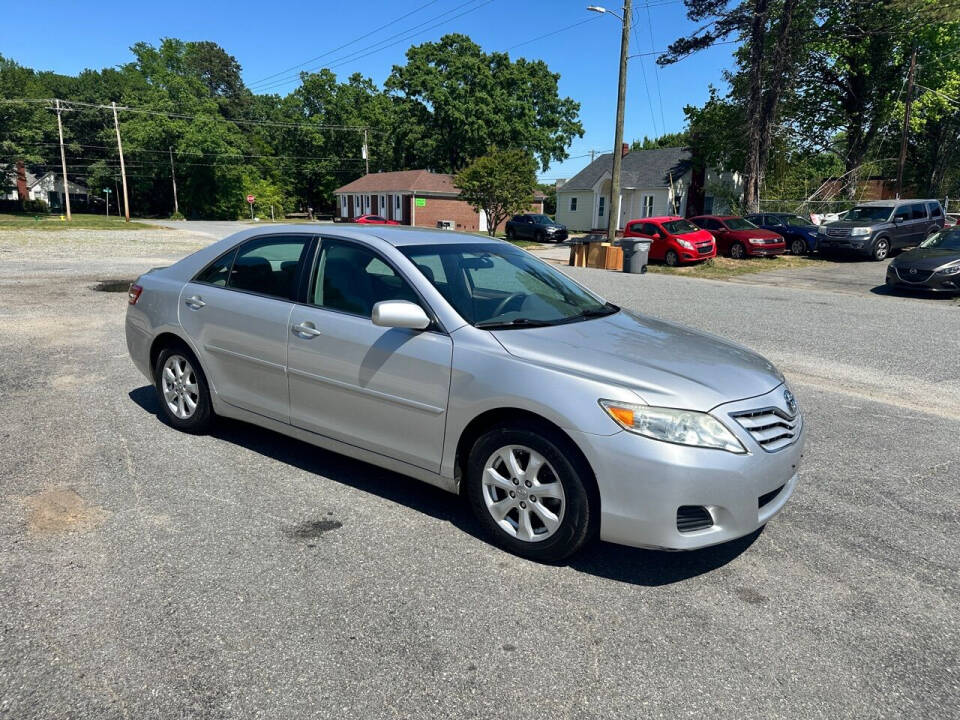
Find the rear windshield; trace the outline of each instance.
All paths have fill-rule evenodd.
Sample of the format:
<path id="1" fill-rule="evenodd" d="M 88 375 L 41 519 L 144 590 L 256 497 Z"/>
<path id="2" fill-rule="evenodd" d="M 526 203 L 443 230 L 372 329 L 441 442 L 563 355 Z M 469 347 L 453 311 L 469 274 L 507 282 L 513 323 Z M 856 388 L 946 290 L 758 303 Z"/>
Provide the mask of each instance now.
<path id="1" fill-rule="evenodd" d="M 848 211 L 844 219 L 852 221 L 864 220 L 879 221 L 884 221 L 888 220 L 893 210 L 893 206 L 858 206 Z"/>
<path id="2" fill-rule="evenodd" d="M 662 223 L 663 228 L 672 235 L 679 235 L 697 232 L 701 229 L 688 221 L 683 219 L 677 219 L 679 220 L 668 221 Z"/>
<path id="3" fill-rule="evenodd" d="M 758 228 L 757 226 L 743 218 L 730 218 L 723 220 L 724 224 L 731 230 L 745 230 Z"/>

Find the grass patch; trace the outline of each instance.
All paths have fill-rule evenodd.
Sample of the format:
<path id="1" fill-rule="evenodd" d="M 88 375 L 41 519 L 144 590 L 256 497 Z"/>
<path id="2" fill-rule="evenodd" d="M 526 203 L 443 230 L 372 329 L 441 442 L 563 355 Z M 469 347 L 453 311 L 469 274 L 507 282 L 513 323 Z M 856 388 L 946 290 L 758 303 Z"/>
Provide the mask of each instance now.
<path id="1" fill-rule="evenodd" d="M 676 267 L 671 267 L 661 264 L 648 264 L 648 271 L 652 272 L 701 278 L 722 279 L 753 273 L 785 269 L 794 269 L 810 267 L 820 265 L 822 261 L 803 256 L 781 255 L 768 258 L 748 258 L 739 260 L 723 257 L 718 257 L 695 264 Z"/>
<path id="2" fill-rule="evenodd" d="M 61 220 L 59 215 L 40 214 L 36 215 L 20 213 L 14 214 L 0 214 L 0 230 L 28 230 L 61 231 L 67 229 L 126 230 L 148 229 L 158 227 L 144 222 L 134 222 L 126 223 L 122 217 L 87 214 L 72 214 L 72 221 Z"/>

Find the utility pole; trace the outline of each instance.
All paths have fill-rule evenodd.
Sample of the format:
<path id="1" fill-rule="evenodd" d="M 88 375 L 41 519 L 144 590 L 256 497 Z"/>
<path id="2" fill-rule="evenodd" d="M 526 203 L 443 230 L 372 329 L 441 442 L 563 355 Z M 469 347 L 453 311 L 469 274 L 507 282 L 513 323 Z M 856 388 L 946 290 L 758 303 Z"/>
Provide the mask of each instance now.
<path id="1" fill-rule="evenodd" d="M 632 0 L 624 0 L 622 18 L 612 11 L 596 6 L 588 6 L 588 10 L 595 12 L 612 14 L 620 19 L 622 23 L 617 107 L 616 114 L 615 139 L 613 151 L 613 164 L 611 182 L 610 213 L 608 224 L 608 240 L 614 243 L 619 222 L 620 206 L 620 180 L 622 164 L 622 154 L 624 113 L 627 73 L 627 64 L 629 45 L 629 37 L 632 14 Z"/>
<path id="2" fill-rule="evenodd" d="M 115 123 L 115 127 L 117 139 L 122 181 L 124 205 L 125 221 L 129 223 L 130 219 L 127 183 L 125 171 L 125 165 L 120 132 L 118 121 L 116 102 L 111 103 Z"/>
<path id="3" fill-rule="evenodd" d="M 911 59 L 908 77 L 905 107 L 905 114 L 898 166 L 897 183 L 897 196 L 898 200 L 902 196 L 904 167 L 906 158 L 907 145 L 913 92 L 917 50 L 914 48 Z"/>
<path id="4" fill-rule="evenodd" d="M 57 115 L 59 138 L 60 149 L 62 168 L 62 176 L 66 214 L 66 218 L 69 222 L 72 219 L 67 174 L 67 169 L 64 146 L 61 114 L 60 99 L 55 99 L 55 106 Z"/>
<path id="5" fill-rule="evenodd" d="M 172 146 L 169 147 L 171 170 L 172 182 L 174 205 L 174 214 L 179 214 L 178 203 L 176 182 L 175 173 L 174 162 L 172 152 Z"/>
<path id="6" fill-rule="evenodd" d="M 591 165 L 594 162 L 595 158 L 595 150 L 591 148 L 590 153 L 590 161 Z"/>
<path id="7" fill-rule="evenodd" d="M 366 128 L 364 128 L 363 133 L 363 157 L 365 160 L 365 174 L 369 174 L 369 160 L 368 137 L 368 132 Z"/>

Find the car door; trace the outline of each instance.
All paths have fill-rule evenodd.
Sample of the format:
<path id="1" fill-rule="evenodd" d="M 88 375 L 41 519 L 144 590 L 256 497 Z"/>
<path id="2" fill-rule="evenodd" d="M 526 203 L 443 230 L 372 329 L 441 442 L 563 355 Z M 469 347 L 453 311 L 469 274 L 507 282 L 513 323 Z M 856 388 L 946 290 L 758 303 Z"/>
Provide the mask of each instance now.
<path id="1" fill-rule="evenodd" d="M 284 422 L 289 422 L 289 406 L 286 374 L 286 349 L 289 318 L 304 262 L 313 243 L 312 234 L 268 235 L 251 239 L 214 261 L 181 290 L 179 316 L 181 325 L 194 344 L 208 379 L 221 399 L 228 404 Z"/>
<path id="2" fill-rule="evenodd" d="M 899 248 L 908 246 L 912 231 L 912 211 L 910 205 L 900 205 L 895 210 L 893 218 L 893 226 L 890 231 L 891 239 L 891 248 Z"/>
<path id="3" fill-rule="evenodd" d="M 371 320 L 372 308 L 378 301 L 400 299 L 416 302 L 431 312 L 404 277 L 376 251 L 361 243 L 323 237 L 306 294 L 306 302 L 295 306 L 287 324 L 287 362 L 291 423 L 296 426 L 433 471 L 440 470 L 451 371 L 452 341 L 438 326 L 423 331 L 375 326 Z"/>
<path id="4" fill-rule="evenodd" d="M 915 203 L 910 206 L 911 211 L 910 232 L 908 239 L 909 246 L 915 246 L 920 244 L 926 237 L 929 220 L 925 203 Z"/>

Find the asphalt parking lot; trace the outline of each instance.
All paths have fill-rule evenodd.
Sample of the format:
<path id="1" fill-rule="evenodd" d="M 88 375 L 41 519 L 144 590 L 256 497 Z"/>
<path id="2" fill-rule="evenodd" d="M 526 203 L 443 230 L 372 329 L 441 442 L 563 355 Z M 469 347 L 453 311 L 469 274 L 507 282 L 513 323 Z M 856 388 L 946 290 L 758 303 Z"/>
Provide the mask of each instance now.
<path id="1" fill-rule="evenodd" d="M 729 337 L 762 352 L 782 368 L 798 395 L 810 429 L 800 488 L 782 513 L 761 534 L 691 554 L 654 552 L 596 543 L 566 565 L 554 568 L 520 560 L 487 544 L 457 498 L 406 478 L 240 423 L 222 422 L 209 437 L 183 436 L 160 422 L 152 390 L 127 357 L 123 334 L 124 294 L 91 290 L 102 279 L 132 279 L 140 270 L 185 255 L 220 231 L 0 233 L 0 595 L 0 717 L 19 718 L 555 717 L 934 718 L 955 716 L 960 698 L 960 488 L 960 305 L 780 282 L 719 282 L 652 274 L 639 277 L 582 268 L 568 271 L 616 303 Z"/>

